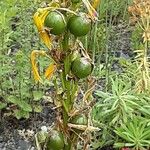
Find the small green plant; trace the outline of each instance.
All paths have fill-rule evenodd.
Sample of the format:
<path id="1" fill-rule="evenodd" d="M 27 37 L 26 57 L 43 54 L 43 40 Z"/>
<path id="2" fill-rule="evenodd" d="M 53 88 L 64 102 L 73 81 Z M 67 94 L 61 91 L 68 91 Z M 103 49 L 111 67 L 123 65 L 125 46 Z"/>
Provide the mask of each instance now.
<path id="1" fill-rule="evenodd" d="M 43 95 L 43 93 L 41 89 L 37 89 L 32 87 L 34 86 L 30 84 L 33 82 L 31 78 L 30 73 L 28 70 L 30 67 L 31 66 L 27 63 L 29 59 L 22 51 L 18 51 L 15 56 L 13 56 L 10 62 L 7 62 L 8 69 L 5 65 L 5 68 L 7 72 L 2 71 L 3 75 L 5 72 L 5 77 L 3 77 L 3 82 L 1 83 L 2 87 L 1 91 L 5 94 L 2 96 L 4 100 L 3 101 L 2 109 L 4 109 L 4 105 L 6 107 L 7 105 L 10 106 L 10 114 L 15 116 L 17 119 L 24 118 L 29 118 L 29 113 L 33 111 L 37 112 L 41 112 L 42 108 L 40 104 L 39 106 L 39 101 L 40 101 Z M 15 58 L 15 64 L 13 64 L 11 65 L 11 61 L 13 61 Z M 8 70 L 11 66 L 11 71 L 10 69 Z M 16 69 L 13 70 L 13 68 L 14 68 Z M 8 79 L 8 80 L 5 79 L 9 78 Z M 26 64 L 28 65 L 23 65 Z"/>
<path id="2" fill-rule="evenodd" d="M 98 148 L 98 147 L 102 147 L 108 145 L 113 145 L 116 140 L 117 136 L 118 135 L 114 135 L 114 131 L 117 125 L 118 126 L 119 126 L 123 124 L 127 124 L 128 120 L 130 120 L 136 115 L 143 116 L 143 120 L 144 118 L 146 122 L 149 122 L 149 106 L 150 104 L 149 95 L 143 94 L 136 94 L 132 88 L 132 85 L 129 79 L 129 78 L 120 75 L 120 77 L 111 78 L 111 85 L 112 85 L 109 90 L 112 92 L 105 92 L 97 90 L 95 93 L 96 97 L 97 97 L 98 101 L 93 109 L 92 113 L 94 122 L 96 125 L 102 129 L 100 133 L 95 135 L 99 137 L 97 141 L 96 139 L 94 143 L 93 141 L 93 147 Z M 121 146 L 124 147 L 124 145 Z"/>
<path id="3" fill-rule="evenodd" d="M 118 78 L 116 75 L 115 79 L 111 78 L 111 93 L 100 91 L 96 91 L 95 93 L 97 97 L 98 95 L 99 100 L 97 104 L 95 106 L 94 112 L 93 112 L 95 120 L 100 121 L 105 121 L 109 122 L 109 125 L 119 124 L 122 122 L 126 122 L 128 117 L 132 117 L 132 113 L 133 115 L 135 113 L 137 108 L 140 107 L 139 101 L 138 97 L 133 95 L 132 93 L 131 86 L 131 82 L 128 80 L 124 78 Z"/>
<path id="4" fill-rule="evenodd" d="M 122 124 L 121 125 L 120 127 L 116 128 L 115 132 L 119 137 L 120 140 L 117 141 L 114 145 L 115 148 L 129 147 L 133 149 L 134 150 L 148 150 L 150 147 L 150 125 L 147 124 L 149 123 L 142 118 L 136 116 L 131 119 L 129 119 L 126 123 Z M 122 142 L 117 142 L 119 141 L 121 141 L 122 139 Z"/>

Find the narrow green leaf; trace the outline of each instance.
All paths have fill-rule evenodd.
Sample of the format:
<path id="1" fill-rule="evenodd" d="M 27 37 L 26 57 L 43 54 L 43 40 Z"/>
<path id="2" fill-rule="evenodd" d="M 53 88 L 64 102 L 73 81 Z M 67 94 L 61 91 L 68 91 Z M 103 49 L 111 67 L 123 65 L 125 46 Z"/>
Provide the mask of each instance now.
<path id="1" fill-rule="evenodd" d="M 125 143 L 115 143 L 114 146 L 116 148 L 120 148 L 124 147 Z"/>
<path id="2" fill-rule="evenodd" d="M 65 75 L 66 75 L 70 72 L 71 64 L 71 58 L 69 54 L 65 59 L 64 61 Z"/>
<path id="3" fill-rule="evenodd" d="M 103 98 L 107 98 L 111 96 L 110 95 L 109 93 L 102 92 L 104 91 L 96 91 L 95 94 L 96 95 Z"/>
<path id="4" fill-rule="evenodd" d="M 6 108 L 7 104 L 5 103 L 0 102 L 0 110 Z"/>
<path id="5" fill-rule="evenodd" d="M 23 108 L 21 109 L 27 112 L 32 112 L 32 108 L 30 104 L 29 104 L 24 100 L 20 100 L 19 102 L 18 100 L 18 106 L 21 108 Z"/>
<path id="6" fill-rule="evenodd" d="M 14 104 L 18 104 L 18 100 L 19 101 L 17 97 L 12 95 L 10 95 L 7 99 L 7 101 L 13 103 Z"/>

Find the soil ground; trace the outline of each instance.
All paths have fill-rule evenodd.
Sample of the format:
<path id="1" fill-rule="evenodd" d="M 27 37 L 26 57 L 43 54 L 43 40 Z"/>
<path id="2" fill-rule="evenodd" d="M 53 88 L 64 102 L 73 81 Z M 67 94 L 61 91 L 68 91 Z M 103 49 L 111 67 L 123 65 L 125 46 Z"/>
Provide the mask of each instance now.
<path id="1" fill-rule="evenodd" d="M 31 119 L 25 120 L 26 119 L 19 120 L 12 118 L 9 117 L 3 118 L 0 124 L 0 150 L 36 150 L 34 142 L 34 136 L 37 131 L 39 131 L 42 126 L 47 126 L 45 127 L 51 126 L 54 121 L 55 117 L 55 111 L 50 107 L 44 107 L 42 112 L 38 114 L 32 114 L 30 118 Z"/>

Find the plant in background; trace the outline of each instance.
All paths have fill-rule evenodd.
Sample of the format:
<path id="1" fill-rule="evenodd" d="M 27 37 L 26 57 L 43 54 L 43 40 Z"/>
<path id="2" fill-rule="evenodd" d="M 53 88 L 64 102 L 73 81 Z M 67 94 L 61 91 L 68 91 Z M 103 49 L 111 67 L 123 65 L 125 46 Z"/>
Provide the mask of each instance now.
<path id="1" fill-rule="evenodd" d="M 0 66 L 1 64 L 0 71 L 0 98 L 1 100 L 0 105 L 0 109 L 5 109 L 4 116 L 5 114 L 9 115 L 14 116 L 18 119 L 25 118 L 29 118 L 29 114 L 34 111 L 35 112 L 42 112 L 42 107 L 40 103 L 38 103 L 42 100 L 43 94 L 42 87 L 35 86 L 32 79 L 30 70 L 31 66 L 28 62 L 30 59 L 28 49 L 32 47 L 31 40 L 33 36 L 32 32 L 28 29 L 32 30 L 33 26 L 31 21 L 32 17 L 26 18 L 26 15 L 30 15 L 33 10 L 35 6 L 36 2 L 31 5 L 31 1 L 26 1 L 20 0 L 19 2 L 15 0 L 6 0 L 5 2 L 3 1 L 0 2 L 0 24 L 1 28 L 0 31 L 1 35 L 0 46 L 1 44 L 0 51 Z M 29 9 L 28 13 L 25 12 Z M 42 66 L 40 69 L 43 70 Z M 41 61 L 38 62 L 41 64 Z"/>
<path id="2" fill-rule="evenodd" d="M 15 16 L 17 12 L 17 7 L 14 7 L 16 3 L 16 1 L 6 0 L 5 3 L 2 1 L 0 1 L 0 36 L 1 34 L 0 41 L 0 97 L 1 97 L 0 99 L 2 99 L 0 103 L 0 110 L 4 108 L 6 108 L 7 105 L 3 97 L 8 89 L 5 87 L 10 87 L 11 85 L 10 81 L 9 83 L 10 78 L 9 78 L 8 74 L 13 70 L 10 65 L 12 60 L 12 58 L 9 58 L 8 54 L 11 52 L 7 49 L 7 48 L 11 40 L 10 37 L 13 33 L 12 29 L 11 31 L 10 21 L 11 23 L 11 18 Z"/>
<path id="3" fill-rule="evenodd" d="M 8 46 L 11 40 L 10 37 L 13 33 L 12 29 L 11 31 L 10 21 L 11 23 L 11 18 L 15 16 L 17 12 L 17 8 L 15 7 L 11 7 L 14 6 L 16 3 L 16 1 L 13 1 L 7 0 L 4 4 L 2 0 L 0 3 L 0 33 L 1 37 L 0 42 L 0 66 L 1 64 L 0 69 L 1 69 L 0 72 L 0 83 L 3 84 L 2 83 L 5 77 L 8 72 L 9 68 L 10 70 L 9 64 L 8 66 L 6 62 L 8 61 L 10 62 L 10 60 L 8 59 L 11 59 L 7 56 L 9 53 L 8 49 L 7 51 L 7 46 Z M 1 90 L 2 96 L 3 94 L 2 85 L 1 85 L 0 90 Z"/>
<path id="4" fill-rule="evenodd" d="M 43 50 L 33 50 L 31 54 L 31 61 L 34 78 L 36 82 L 44 83 L 46 79 L 50 79 L 55 72 L 55 78 L 52 78 L 55 89 L 56 90 L 54 102 L 58 111 L 55 126 L 51 129 L 45 142 L 45 146 L 50 150 L 70 150 L 77 149 L 77 143 L 81 138 L 83 142 L 82 147 L 85 150 L 89 148 L 89 144 L 91 135 L 90 132 L 94 131 L 99 129 L 92 126 L 91 119 L 91 109 L 94 104 L 92 94 L 94 87 L 95 80 L 91 76 L 93 69 L 93 64 L 87 50 L 83 46 L 83 44 L 79 41 L 78 37 L 87 35 L 91 28 L 91 23 L 97 21 L 97 14 L 95 8 L 100 1 L 95 1 L 92 6 L 88 0 L 82 2 L 86 7 L 88 11 L 87 12 L 82 12 L 82 8 L 78 6 L 78 4 L 71 1 L 61 1 L 53 2 L 49 3 L 47 7 L 43 8 L 39 8 L 34 15 L 34 21 L 37 28 L 40 36 L 46 46 L 47 46 L 48 50 L 47 52 Z M 40 56 L 49 58 L 51 63 L 46 68 L 43 75 L 39 75 L 38 64 L 36 60 Z M 36 143 L 38 148 L 41 149 L 39 132 L 36 135 Z M 83 98 L 78 98 L 78 92 L 81 92 Z M 85 82 L 86 86 L 83 86 Z M 82 113 L 82 116 L 79 115 Z"/>
<path id="5" fill-rule="evenodd" d="M 136 50 L 137 49 L 142 49 L 143 48 L 143 44 L 142 35 L 143 31 L 139 25 L 137 24 L 136 24 L 133 32 L 132 33 L 131 40 L 132 48 Z"/>
<path id="6" fill-rule="evenodd" d="M 119 137 L 120 140 L 117 141 L 123 141 L 121 142 L 116 142 L 114 145 L 115 148 L 119 148 L 126 147 L 132 148 L 134 150 L 148 150 L 150 147 L 150 125 L 147 124 L 149 123 L 142 118 L 135 116 L 134 116 L 132 120 L 130 118 L 126 123 L 122 124 L 121 125 L 121 126 L 116 128 L 115 132 Z"/>
<path id="7" fill-rule="evenodd" d="M 123 77 L 121 74 L 120 77 L 115 76 L 115 78 L 111 77 L 111 87 L 109 90 L 112 92 L 105 92 L 97 90 L 95 93 L 96 98 L 97 97 L 98 101 L 94 107 L 92 112 L 93 120 L 94 124 L 96 125 L 102 129 L 100 133 L 95 135 L 99 137 L 94 143 L 93 141 L 93 147 L 97 148 L 99 147 L 103 147 L 106 145 L 113 145 L 116 140 L 117 143 L 118 136 L 114 134 L 114 131 L 116 127 L 124 124 L 128 124 L 128 120 L 132 121 L 135 115 L 142 116 L 143 116 L 143 121 L 145 118 L 145 122 L 149 123 L 149 107 L 150 103 L 148 94 L 137 94 L 133 91 L 132 86 L 132 84 L 129 78 L 127 78 L 123 73 Z M 122 146 L 122 147 L 127 146 L 126 144 Z"/>
<path id="8" fill-rule="evenodd" d="M 141 28 L 143 33 L 141 38 L 143 38 L 143 44 L 142 49 L 136 50 L 135 51 L 136 55 L 137 54 L 135 61 L 135 64 L 137 64 L 137 69 L 136 78 L 137 76 L 136 83 L 136 87 L 135 87 L 137 92 L 141 92 L 148 91 L 149 89 L 150 82 L 149 69 L 148 51 L 149 44 L 150 38 L 150 17 L 149 19 L 150 11 L 150 4 L 149 0 L 139 1 L 140 0 L 135 0 L 132 6 L 129 7 L 128 10 L 132 15 L 133 17 L 131 18 L 137 21 L 139 27 Z"/>
<path id="9" fill-rule="evenodd" d="M 132 120 L 134 115 L 142 116 L 145 121 L 149 123 L 149 94 L 146 94 L 146 92 L 149 93 L 149 64 L 148 54 L 149 44 L 149 38 L 148 40 L 149 32 L 149 1 L 144 0 L 144 1 L 137 0 L 134 4 L 139 2 L 140 4 L 133 6 L 135 9 L 131 9 L 132 15 L 135 11 L 137 14 L 133 16 L 139 19 L 135 30 L 132 34 L 132 46 L 137 49 L 138 48 L 143 50 L 135 51 L 138 56 L 134 59 L 134 54 L 131 59 L 124 59 L 118 58 L 119 63 L 123 64 L 122 68 L 124 71 L 116 78 L 111 79 L 110 77 L 113 72 L 111 71 L 108 72 L 105 77 L 109 79 L 110 82 L 107 82 L 106 87 L 107 87 L 106 92 L 98 91 L 97 90 L 95 94 L 98 100 L 98 102 L 93 110 L 93 115 L 94 123 L 98 125 L 102 129 L 100 133 L 95 135 L 99 139 L 95 142 L 93 142 L 93 147 L 97 148 L 99 147 L 103 147 L 107 145 L 113 145 L 117 138 L 118 140 L 118 135 L 114 134 L 115 127 L 121 124 L 127 124 L 128 120 Z M 110 54 L 110 50 L 109 52 L 107 48 L 105 56 L 109 59 L 106 59 L 105 63 L 109 64 L 111 59 Z M 108 19 L 108 15 L 106 15 L 106 22 L 109 21 L 110 27 L 112 26 L 111 22 L 115 18 L 111 19 L 111 12 Z M 103 6 L 109 1 L 102 1 L 101 6 L 105 10 L 106 10 Z M 108 64 L 105 70 L 112 68 Z M 112 7 L 112 13 L 114 10 L 112 6 L 113 5 L 109 5 L 109 7 Z M 136 83 L 136 93 L 134 89 Z M 106 38 L 106 42 L 110 38 Z M 125 147 L 123 145 L 118 148 Z M 126 9 L 129 3 L 128 3 L 125 8 Z M 141 35 L 143 35 L 144 42 Z M 124 78 L 121 77 L 123 73 Z M 137 94 L 137 92 L 141 93 L 143 94 Z M 109 32 L 106 32 L 106 36 Z M 148 48 L 147 45 L 146 43 L 148 43 Z M 123 143 L 125 144 L 126 143 L 127 141 Z M 147 88 L 144 87 L 147 86 Z M 143 33 L 144 30 L 144 35 Z"/>
<path id="10" fill-rule="evenodd" d="M 121 48 L 116 42 L 118 38 L 118 33 L 115 33 L 116 27 L 122 26 L 122 22 L 124 25 L 128 16 L 126 12 L 128 5 L 133 1 L 131 0 L 101 0 L 101 4 L 98 10 L 98 12 L 100 15 L 99 19 L 100 19 L 96 24 L 92 30 L 90 36 L 86 36 L 85 40 L 85 44 L 86 48 L 90 49 L 93 57 L 93 59 L 96 65 L 95 70 L 96 75 L 98 78 L 100 77 L 104 78 L 104 85 L 106 92 L 109 88 L 110 82 L 109 77 L 112 72 L 111 71 L 111 67 L 110 67 L 113 63 L 115 61 L 112 55 L 113 53 L 120 52 L 121 49 L 118 50 L 118 47 Z M 116 31 L 120 33 L 122 32 L 120 31 Z M 101 65 L 102 67 L 104 69 L 101 69 Z"/>
<path id="11" fill-rule="evenodd" d="M 93 114 L 94 119 L 101 122 L 102 121 L 107 121 L 107 123 L 111 126 L 125 122 L 126 122 L 129 116 L 132 117 L 133 114 L 136 113 L 137 108 L 141 106 L 140 105 L 139 98 L 135 95 L 133 95 L 131 88 L 131 83 L 128 79 L 124 78 L 118 78 L 116 75 L 115 79 L 111 78 L 111 80 L 112 88 L 111 86 L 112 93 L 108 93 L 100 91 L 96 91 L 95 95 L 99 97 L 97 98 L 100 98 L 99 102 L 95 105 L 95 108 Z"/>

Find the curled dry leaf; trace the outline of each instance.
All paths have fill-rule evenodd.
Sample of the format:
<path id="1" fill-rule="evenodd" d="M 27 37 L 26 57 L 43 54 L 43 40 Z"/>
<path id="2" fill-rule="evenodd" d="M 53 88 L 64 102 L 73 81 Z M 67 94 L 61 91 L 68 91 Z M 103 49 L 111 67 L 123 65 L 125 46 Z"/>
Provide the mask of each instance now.
<path id="1" fill-rule="evenodd" d="M 79 129 L 79 130 L 92 132 L 95 131 L 99 131 L 100 129 L 96 127 L 83 125 L 78 125 L 70 123 L 68 123 L 68 126 L 71 128 Z"/>

